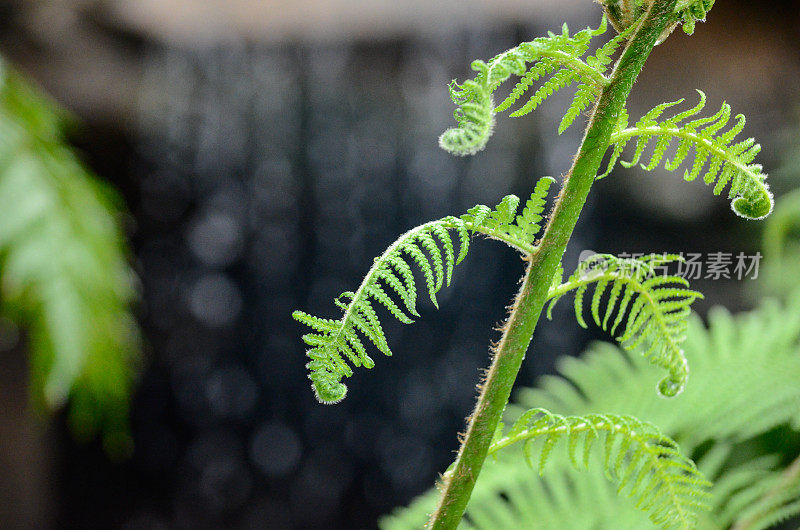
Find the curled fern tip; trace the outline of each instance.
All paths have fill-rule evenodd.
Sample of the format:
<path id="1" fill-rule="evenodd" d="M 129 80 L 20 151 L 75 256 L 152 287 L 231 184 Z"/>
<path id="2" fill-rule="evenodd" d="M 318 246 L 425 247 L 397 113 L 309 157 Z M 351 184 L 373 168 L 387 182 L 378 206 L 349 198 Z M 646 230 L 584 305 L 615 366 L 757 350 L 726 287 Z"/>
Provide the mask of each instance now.
<path id="1" fill-rule="evenodd" d="M 686 384 L 686 379 L 676 380 L 671 376 L 667 376 L 658 383 L 657 390 L 659 396 L 666 398 L 671 398 L 676 396 L 683 392 Z"/>
<path id="2" fill-rule="evenodd" d="M 340 402 L 346 397 L 347 391 L 347 386 L 340 382 L 330 381 L 319 381 L 313 383 L 312 386 L 316 399 L 322 404 L 334 405 Z"/>
<path id="3" fill-rule="evenodd" d="M 461 156 L 476 154 L 485 147 L 493 131 L 496 113 L 507 110 L 527 95 L 527 101 L 511 113 L 510 117 L 521 117 L 533 111 L 552 95 L 575 84 L 577 88 L 572 101 L 559 126 L 559 134 L 564 132 L 588 108 L 597 100 L 601 91 L 609 82 L 606 74 L 614 53 L 631 34 L 633 26 L 588 55 L 592 39 L 604 33 L 608 27 L 605 16 L 596 30 L 589 27 L 571 35 L 565 24 L 560 33 L 549 32 L 548 36 L 535 39 L 501 53 L 488 61 L 477 60 L 472 63 L 472 69 L 477 72 L 474 78 L 459 84 L 454 81 L 449 84 L 450 97 L 458 107 L 454 114 L 458 126 L 449 129 L 439 137 L 439 145 L 450 153 Z M 512 76 L 519 78 L 509 95 L 495 107 L 493 97 L 496 90 Z M 538 88 L 533 87 L 540 81 Z"/>
<path id="4" fill-rule="evenodd" d="M 772 211 L 774 207 L 774 199 L 772 194 L 768 188 L 757 189 L 750 195 L 739 197 L 732 201 L 731 206 L 732 210 L 739 216 L 749 220 L 760 220 L 766 218 Z"/>

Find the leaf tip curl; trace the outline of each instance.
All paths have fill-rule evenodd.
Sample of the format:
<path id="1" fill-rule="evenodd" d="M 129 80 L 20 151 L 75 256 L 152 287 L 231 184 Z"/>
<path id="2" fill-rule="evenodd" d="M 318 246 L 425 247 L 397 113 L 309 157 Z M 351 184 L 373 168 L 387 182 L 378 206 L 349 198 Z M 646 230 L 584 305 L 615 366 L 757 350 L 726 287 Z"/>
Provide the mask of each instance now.
<path id="1" fill-rule="evenodd" d="M 332 405 L 340 402 L 347 396 L 347 386 L 340 382 L 330 382 L 316 381 L 311 385 L 316 398 L 321 404 Z"/>
<path id="2" fill-rule="evenodd" d="M 490 117 L 485 122 L 465 127 L 453 127 L 448 129 L 439 136 L 438 144 L 441 148 L 453 155 L 458 156 L 469 156 L 474 155 L 483 150 L 486 146 L 492 134 L 494 126 L 494 118 Z"/>
<path id="3" fill-rule="evenodd" d="M 749 220 L 760 220 L 765 218 L 774 210 L 774 201 L 773 194 L 765 187 L 757 190 L 755 193 L 735 198 L 731 203 L 732 210 L 739 216 Z"/>

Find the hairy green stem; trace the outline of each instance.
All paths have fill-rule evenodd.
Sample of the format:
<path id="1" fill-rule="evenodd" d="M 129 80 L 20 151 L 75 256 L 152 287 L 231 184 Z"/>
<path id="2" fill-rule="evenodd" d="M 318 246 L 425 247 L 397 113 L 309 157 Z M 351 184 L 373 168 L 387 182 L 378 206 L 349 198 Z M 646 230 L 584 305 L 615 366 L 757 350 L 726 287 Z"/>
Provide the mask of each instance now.
<path id="1" fill-rule="evenodd" d="M 444 476 L 440 501 L 429 522 L 430 527 L 436 529 L 455 529 L 463 515 L 491 443 L 547 297 L 551 283 L 610 142 L 610 138 L 633 84 L 662 31 L 675 20 L 674 9 L 677 0 L 655 0 L 637 30 L 632 36 L 615 67 L 608 84 L 602 91 L 579 150 L 551 216 L 538 251 L 531 256 L 520 290 L 511 309 L 499 343 L 495 348 L 492 364 L 481 387 L 480 394 L 454 465 Z"/>

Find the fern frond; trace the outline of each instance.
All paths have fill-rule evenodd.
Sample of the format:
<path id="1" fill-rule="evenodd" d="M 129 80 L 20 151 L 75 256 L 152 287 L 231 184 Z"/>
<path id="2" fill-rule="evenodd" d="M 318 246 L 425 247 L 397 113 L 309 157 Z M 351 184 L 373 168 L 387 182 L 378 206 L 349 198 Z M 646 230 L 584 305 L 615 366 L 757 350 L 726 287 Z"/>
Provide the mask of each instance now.
<path id="1" fill-rule="evenodd" d="M 691 303 L 698 298 L 702 298 L 702 293 L 688 289 L 689 285 L 685 278 L 655 274 L 656 268 L 665 266 L 672 262 L 681 261 L 681 257 L 673 255 L 651 255 L 636 259 L 621 259 L 611 255 L 596 254 L 583 261 L 569 279 L 563 284 L 552 287 L 548 295 L 550 302 L 547 313 L 550 318 L 553 305 L 568 292 L 575 290 L 575 312 L 580 326 L 587 327 L 583 317 L 584 297 L 589 286 L 594 284 L 594 293 L 591 299 L 590 312 L 596 324 L 604 330 L 614 334 L 620 329 L 617 339 L 626 349 L 641 348 L 643 354 L 651 363 L 668 371 L 669 375 L 659 382 L 658 390 L 661 395 L 671 397 L 681 392 L 685 386 L 688 375 L 688 366 L 681 345 L 684 340 Z M 608 293 L 607 302 L 602 303 L 605 293 Z M 611 323 L 611 317 L 615 312 L 616 316 Z"/>
<path id="2" fill-rule="evenodd" d="M 706 184 L 714 184 L 713 193 L 718 196 L 728 186 L 728 198 L 735 213 L 747 219 L 763 219 L 773 210 L 774 202 L 761 166 L 753 161 L 762 148 L 751 138 L 741 141 L 735 141 L 745 124 L 745 118 L 741 115 L 736 116 L 736 123 L 723 133 L 731 117 L 731 108 L 726 102 L 714 116 L 685 121 L 699 113 L 705 107 L 706 95 L 698 90 L 700 101 L 696 106 L 662 121 L 657 121 L 664 111 L 683 102 L 683 100 L 659 105 L 647 113 L 632 127 L 627 127 L 627 115 L 622 117 L 611 137 L 612 153 L 605 172 L 597 177 L 607 176 L 619 160 L 625 147 L 630 140 L 636 138 L 635 151 L 631 160 L 621 162 L 623 166 L 630 167 L 640 163 L 646 149 L 653 139 L 657 141 L 648 162 L 640 164 L 642 168 L 649 171 L 655 169 L 663 160 L 665 169 L 672 171 L 677 169 L 688 157 L 691 150 L 695 150 L 694 161 L 684 174 L 685 180 L 692 181 L 701 175 Z M 677 149 L 672 160 L 665 160 L 667 149 L 677 141 Z"/>
<path id="3" fill-rule="evenodd" d="M 704 501 L 708 496 L 708 489 L 711 485 L 690 461 L 681 456 L 677 444 L 652 425 L 630 416 L 607 414 L 589 414 L 581 416 L 559 416 L 539 407 L 526 412 L 516 421 L 507 434 L 492 444 L 489 449 L 490 454 L 522 441 L 525 456 L 530 466 L 534 440 L 543 440 L 538 465 L 540 476 L 555 445 L 562 439 L 566 440 L 569 460 L 576 469 L 588 468 L 593 442 L 602 443 L 603 468 L 608 478 L 618 484 L 618 492 L 627 490 L 629 496 L 636 498 L 638 507 L 649 514 L 653 522 L 664 527 L 694 528 L 698 510 L 708 508 Z"/>
<path id="4" fill-rule="evenodd" d="M 639 399 L 631 401 L 630 396 L 644 396 L 649 385 L 645 382 L 653 370 L 641 357 L 629 355 L 608 344 L 600 343 L 591 348 L 584 359 L 564 358 L 559 366 L 560 377 L 547 377 L 542 380 L 541 389 L 526 389 L 517 396 L 522 407 L 540 406 L 566 414 L 581 414 L 596 410 L 604 410 L 634 415 L 658 425 L 666 433 L 682 433 L 681 446 L 695 447 L 707 440 L 727 440 L 736 443 L 754 438 L 782 424 L 800 425 L 800 369 L 800 299 L 795 297 L 785 306 L 771 299 L 755 311 L 734 317 L 722 308 L 716 308 L 709 313 L 708 331 L 699 318 L 690 318 L 683 347 L 692 364 L 693 384 L 674 400 Z"/>
<path id="5" fill-rule="evenodd" d="M 409 315 L 418 316 L 416 309 L 416 286 L 410 263 L 414 262 L 422 272 L 431 302 L 438 308 L 436 294 L 445 283 L 449 285 L 453 269 L 465 256 L 470 242 L 466 223 L 455 217 L 447 217 L 417 227 L 403 234 L 376 260 L 357 291 L 343 293 L 335 302 L 345 312 L 339 321 L 316 317 L 300 311 L 293 312 L 294 318 L 311 328 L 314 332 L 304 335 L 303 340 L 311 347 L 306 353 L 311 360 L 307 365 L 317 398 L 324 403 L 336 403 L 345 397 L 346 388 L 340 379 L 351 376 L 352 372 L 345 359 L 355 366 L 374 367 L 374 361 L 367 353 L 362 337 L 367 339 L 380 351 L 386 355 L 392 354 L 375 310 L 374 303 L 380 304 L 403 323 L 413 322 Z M 453 242 L 449 233 L 451 229 L 457 231 L 460 241 L 459 253 L 456 258 Z M 387 290 L 394 292 L 402 302 L 403 309 L 388 295 Z"/>
<path id="6" fill-rule="evenodd" d="M 458 85 L 454 80 L 449 86 L 451 98 L 458 107 L 454 114 L 458 126 L 447 130 L 440 137 L 439 144 L 443 149 L 460 156 L 473 154 L 483 149 L 492 133 L 495 113 L 508 109 L 521 98 L 539 79 L 552 74 L 534 93 L 532 97 L 519 109 L 510 115 L 515 117 L 525 115 L 533 110 L 551 95 L 577 81 L 580 86 L 566 117 L 562 121 L 559 133 L 563 132 L 574 120 L 582 110 L 594 102 L 600 89 L 609 84 L 605 74 L 612 53 L 625 39 L 614 38 L 593 56 L 583 57 L 589 48 L 592 38 L 604 34 L 607 28 L 607 20 L 604 16 L 597 29 L 587 28 L 571 36 L 565 23 L 560 34 L 549 33 L 547 37 L 538 38 L 501 53 L 489 61 L 475 60 L 470 67 L 478 73 L 474 78 Z M 492 94 L 514 74 L 521 78 L 507 98 L 495 108 Z"/>
<path id="7" fill-rule="evenodd" d="M 137 347 L 137 331 L 129 306 L 135 297 L 132 272 L 128 264 L 126 246 L 117 219 L 118 207 L 110 190 L 102 187 L 84 168 L 63 141 L 62 130 L 66 115 L 0 60 L 0 269 L 2 277 L 4 311 L 21 319 L 30 331 L 32 394 L 40 407 L 56 408 L 70 401 L 70 424 L 83 439 L 101 431 L 107 450 L 118 455 L 130 449 L 128 408 Z"/>
<path id="8" fill-rule="evenodd" d="M 531 196 L 518 216 L 516 213 L 521 199 L 513 195 L 506 196 L 493 210 L 485 205 L 477 205 L 460 217 L 470 229 L 500 240 L 525 253 L 533 253 L 535 238 L 540 231 L 547 195 L 551 186 L 556 181 L 551 177 L 542 177 L 537 183 Z"/>
<path id="9" fill-rule="evenodd" d="M 413 323 L 412 316 L 420 316 L 416 310 L 417 290 L 411 266 L 414 262 L 422 273 L 431 301 L 438 308 L 436 293 L 451 282 L 454 266 L 463 260 L 468 250 L 471 232 L 479 233 L 504 242 L 526 255 L 535 251 L 534 237 L 539 233 L 548 190 L 555 179 L 544 177 L 538 181 L 530 198 L 521 212 L 517 215 L 520 199 L 513 195 L 506 196 L 494 209 L 481 205 L 472 208 L 460 218 L 448 217 L 421 225 L 400 236 L 374 263 L 357 290 L 343 293 L 334 303 L 344 312 L 339 320 L 320 318 L 298 310 L 293 313 L 293 318 L 313 329 L 302 338 L 309 347 L 306 355 L 311 359 L 307 366 L 316 396 L 322 403 L 336 403 L 346 396 L 346 387 L 340 380 L 353 374 L 349 364 L 371 368 L 375 365 L 364 344 L 364 338 L 387 356 L 392 353 L 376 312 L 376 304 L 384 307 L 402 323 Z M 460 241 L 458 256 L 449 231 L 456 231 Z M 389 294 L 394 293 L 399 303 Z"/>

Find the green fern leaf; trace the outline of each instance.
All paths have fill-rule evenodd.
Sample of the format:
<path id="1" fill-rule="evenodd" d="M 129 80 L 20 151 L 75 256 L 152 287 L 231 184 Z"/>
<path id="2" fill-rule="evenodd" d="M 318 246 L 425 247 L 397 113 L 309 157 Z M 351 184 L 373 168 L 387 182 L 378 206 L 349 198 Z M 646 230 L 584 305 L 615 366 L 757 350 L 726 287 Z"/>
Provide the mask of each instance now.
<path id="1" fill-rule="evenodd" d="M 134 298 L 134 276 L 128 264 L 124 238 L 117 222 L 118 206 L 114 194 L 92 178 L 65 144 L 61 133 L 67 115 L 0 61 L 0 247 L 4 310 L 21 319 L 30 330 L 32 394 L 38 407 L 53 409 L 70 402 L 70 424 L 79 438 L 87 438 L 101 431 L 106 449 L 117 457 L 130 450 L 131 443 L 128 424 L 128 408 L 138 341 L 130 306 Z"/>
<path id="2" fill-rule="evenodd" d="M 567 112 L 564 116 L 558 128 L 558 133 L 562 134 L 586 108 L 590 106 L 598 95 L 595 87 L 584 83 L 578 87 L 574 98 Z"/>
<path id="3" fill-rule="evenodd" d="M 772 300 L 754 312 L 734 317 L 719 308 L 711 312 L 708 331 L 698 319 L 690 320 L 684 347 L 692 362 L 693 383 L 683 395 L 669 403 L 644 397 L 647 390 L 643 379 L 651 369 L 638 357 L 632 357 L 608 345 L 596 345 L 584 360 L 564 359 L 559 370 L 567 379 L 547 377 L 541 390 L 525 390 L 518 397 L 520 405 L 509 408 L 512 416 L 534 404 L 576 415 L 597 409 L 623 411 L 658 423 L 664 432 L 679 434 L 681 446 L 689 450 L 714 442 L 730 449 L 719 458 L 706 454 L 699 463 L 714 480 L 714 519 L 700 528 L 728 528 L 736 522 L 750 522 L 740 528 L 767 528 L 783 517 L 799 513 L 800 490 L 787 477 L 794 476 L 790 470 L 782 471 L 777 458 L 753 460 L 751 456 L 729 457 L 731 451 L 781 425 L 796 425 L 800 414 L 800 388 L 794 383 L 800 376 L 800 298 L 792 297 L 786 307 Z M 706 463 L 708 459 L 716 460 L 718 464 Z M 629 396 L 643 396 L 635 401 Z"/>
<path id="4" fill-rule="evenodd" d="M 603 469 L 610 480 L 617 483 L 619 492 L 626 491 L 637 500 L 637 506 L 648 512 L 653 522 L 664 527 L 694 528 L 698 511 L 707 508 L 708 489 L 711 485 L 690 461 L 681 456 L 676 443 L 664 435 L 654 426 L 630 416 L 607 414 L 592 414 L 564 417 L 539 408 L 526 411 L 515 423 L 506 435 L 492 443 L 488 452 L 493 454 L 513 444 L 524 443 L 526 455 L 532 453 L 531 447 L 536 440 L 544 440 L 540 449 L 539 470 L 541 475 L 555 445 L 563 438 L 567 439 L 569 458 L 575 468 L 580 469 L 576 455 L 579 444 L 584 443 L 585 454 L 583 461 L 587 462 L 591 444 L 596 437 L 604 437 L 603 452 Z"/>
<path id="5" fill-rule="evenodd" d="M 336 403 L 346 396 L 346 387 L 340 380 L 353 374 L 348 362 L 357 367 L 373 368 L 375 361 L 368 355 L 362 336 L 387 356 L 392 353 L 375 309 L 375 303 L 386 308 L 391 315 L 406 324 L 413 322 L 412 316 L 419 316 L 416 307 L 416 286 L 411 264 L 415 263 L 422 273 L 432 303 L 437 307 L 436 293 L 445 285 L 450 285 L 454 266 L 463 260 L 469 247 L 470 233 L 479 233 L 504 242 L 526 255 L 535 251 L 534 239 L 539 232 L 548 191 L 555 179 L 544 177 L 538 181 L 532 195 L 518 216 L 520 199 L 513 195 L 506 196 L 494 210 L 479 204 L 460 218 L 448 217 L 421 225 L 403 234 L 377 259 L 356 292 L 344 292 L 334 303 L 344 312 L 339 321 L 317 317 L 295 310 L 293 317 L 314 331 L 303 336 L 303 340 L 310 347 L 307 351 L 309 375 L 317 398 L 324 403 Z M 450 231 L 458 233 L 460 244 L 457 256 Z M 403 306 L 393 299 L 391 293 L 399 299 Z"/>
<path id="6" fill-rule="evenodd" d="M 343 358 L 347 358 L 354 366 L 374 367 L 374 361 L 368 356 L 360 336 L 367 338 L 382 354 L 391 355 L 391 350 L 372 303 L 376 302 L 387 308 L 390 313 L 404 323 L 414 322 L 408 314 L 416 316 L 416 285 L 408 260 L 415 262 L 422 271 L 431 301 L 437 306 L 436 294 L 445 283 L 449 285 L 453 267 L 464 258 L 469 241 L 466 223 L 454 217 L 447 218 L 424 224 L 405 233 L 377 259 L 356 292 L 347 292 L 340 296 L 350 301 L 346 304 L 337 299 L 336 303 L 344 312 L 340 320 L 322 319 L 297 310 L 292 317 L 318 332 L 305 335 L 303 339 L 310 348 L 306 353 L 311 360 L 307 365 L 317 398 L 324 403 L 336 403 L 346 396 L 346 388 L 341 379 L 352 375 L 352 371 Z M 455 230 L 460 233 L 461 248 L 457 259 L 448 230 Z M 387 289 L 395 293 L 405 303 L 405 312 L 394 302 L 386 291 Z M 434 234 L 442 247 L 434 239 Z"/>
<path id="7" fill-rule="evenodd" d="M 684 339 L 691 302 L 703 296 L 698 292 L 688 289 L 688 282 L 682 277 L 655 275 L 655 269 L 683 259 L 673 255 L 651 255 L 636 259 L 622 259 L 609 255 L 596 254 L 581 263 L 576 271 L 565 283 L 551 288 L 549 298 L 548 318 L 555 303 L 568 292 L 575 290 L 574 302 L 576 318 L 582 327 L 586 327 L 583 315 L 585 293 L 590 285 L 594 285 L 594 292 L 590 304 L 590 313 L 595 323 L 601 328 L 614 334 L 621 323 L 622 327 L 617 339 L 626 349 L 640 349 L 650 362 L 668 371 L 669 375 L 660 381 L 657 391 L 664 396 L 675 396 L 683 390 L 688 376 L 688 367 L 681 345 Z M 603 305 L 602 300 L 610 285 L 607 302 Z M 616 312 L 616 317 L 609 330 L 610 317 Z"/>
<path id="8" fill-rule="evenodd" d="M 505 111 L 525 94 L 535 82 L 545 75 L 550 74 L 556 67 L 557 65 L 554 61 L 544 58 L 539 62 L 533 65 L 520 80 L 506 99 L 494 109 L 494 113 Z"/>
<path id="9" fill-rule="evenodd" d="M 697 316 L 690 318 L 683 348 L 692 362 L 692 382 L 680 396 L 668 401 L 653 395 L 650 382 L 656 370 L 642 357 L 607 343 L 595 343 L 582 358 L 563 357 L 558 364 L 559 376 L 545 376 L 537 389 L 521 389 L 505 415 L 512 428 L 531 407 L 541 407 L 566 415 L 586 416 L 599 409 L 621 416 L 631 415 L 659 426 L 660 431 L 680 444 L 683 454 L 695 456 L 699 470 L 713 481 L 710 513 L 701 512 L 696 529 L 721 530 L 732 528 L 768 528 L 773 522 L 798 513 L 800 493 L 793 489 L 791 468 L 781 469 L 787 455 L 777 453 L 753 458 L 753 448 L 775 438 L 775 427 L 789 426 L 796 434 L 800 421 L 800 297 L 794 293 L 786 304 L 771 300 L 751 312 L 733 316 L 721 309 L 710 311 L 708 329 Z M 485 463 L 461 525 L 467 528 L 564 528 L 584 530 L 603 528 L 652 528 L 652 522 L 622 498 L 616 498 L 616 487 L 604 477 L 602 466 L 593 466 L 579 475 L 573 472 L 570 456 L 552 452 L 543 479 L 519 464 L 521 443 L 498 451 Z M 438 491 L 432 490 L 406 507 L 381 520 L 382 529 L 401 530 L 423 527 L 438 498 Z M 628 471 L 628 495 L 635 499 L 649 486 L 636 477 L 650 473 L 644 463 L 638 471 Z M 798 450 L 793 434 L 785 439 L 790 455 Z M 599 451 L 604 450 L 605 440 L 601 440 Z"/>
<path id="10" fill-rule="evenodd" d="M 537 181 L 535 188 L 519 215 L 516 214 L 520 201 L 518 197 L 511 195 L 504 197 L 494 210 L 484 205 L 479 205 L 469 210 L 467 214 L 461 216 L 462 221 L 468 224 L 470 229 L 483 232 L 490 237 L 500 240 L 526 253 L 531 253 L 534 249 L 535 238 L 540 232 L 546 200 L 550 188 L 555 181 L 552 177 L 543 177 Z"/>
<path id="11" fill-rule="evenodd" d="M 561 69 L 553 75 L 550 79 L 537 89 L 534 94 L 525 105 L 510 114 L 511 117 L 521 117 L 533 111 L 550 96 L 574 82 L 576 78 L 576 74 L 572 71 L 568 69 Z"/>
<path id="12" fill-rule="evenodd" d="M 553 73 L 534 93 L 527 103 L 510 115 L 515 117 L 524 115 L 532 111 L 553 94 L 577 81 L 579 88 L 560 128 L 560 132 L 566 129 L 584 109 L 594 102 L 600 89 L 609 83 L 605 75 L 611 54 L 624 40 L 615 38 L 598 50 L 596 55 L 583 58 L 589 48 L 591 39 L 606 32 L 607 20 L 604 16 L 598 29 L 587 28 L 570 36 L 567 26 L 563 26 L 561 34 L 549 33 L 547 37 L 538 38 L 501 53 L 487 62 L 477 60 L 472 63 L 472 69 L 478 73 L 474 78 L 459 85 L 454 80 L 449 86 L 451 98 L 458 107 L 454 115 L 458 125 L 444 132 L 439 139 L 439 146 L 453 154 L 462 156 L 474 154 L 484 148 L 493 130 L 496 113 L 507 109 L 516 102 L 540 79 Z M 507 98 L 495 108 L 492 94 L 514 74 L 521 78 Z"/>
<path id="13" fill-rule="evenodd" d="M 761 166 L 753 161 L 762 148 L 751 138 L 735 143 L 735 139 L 745 126 L 745 116 L 737 115 L 735 124 L 724 133 L 719 133 L 728 125 L 732 110 L 726 102 L 714 116 L 684 121 L 698 114 L 705 106 L 706 96 L 699 90 L 700 100 L 695 107 L 662 121 L 657 121 L 665 110 L 679 104 L 684 100 L 659 105 L 646 114 L 632 127 L 626 127 L 627 116 L 623 116 L 611 138 L 612 154 L 605 172 L 597 177 L 602 178 L 609 174 L 619 159 L 626 145 L 631 139 L 636 138 L 636 147 L 631 161 L 621 162 L 623 166 L 630 167 L 640 163 L 649 144 L 656 138 L 654 149 L 647 164 L 641 164 L 642 168 L 649 171 L 655 169 L 663 160 L 666 170 L 675 170 L 686 160 L 691 149 L 695 149 L 695 157 L 690 169 L 685 171 L 684 178 L 689 182 L 702 174 L 705 184 L 714 184 L 713 193 L 718 196 L 727 188 L 733 211 L 746 219 L 762 219 L 771 213 L 774 202 Z M 678 147 L 673 159 L 664 161 L 668 149 L 676 140 Z"/>

